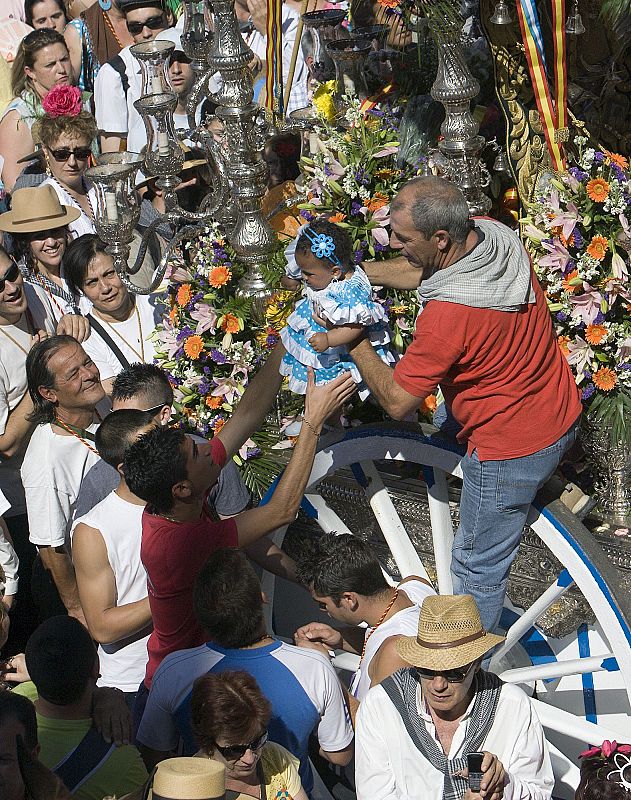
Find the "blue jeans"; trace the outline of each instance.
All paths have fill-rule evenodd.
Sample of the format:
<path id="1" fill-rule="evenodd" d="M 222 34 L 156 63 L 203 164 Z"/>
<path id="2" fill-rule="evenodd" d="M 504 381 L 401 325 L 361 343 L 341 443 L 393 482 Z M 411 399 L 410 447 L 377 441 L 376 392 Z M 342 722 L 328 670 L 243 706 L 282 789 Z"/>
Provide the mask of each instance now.
<path id="1" fill-rule="evenodd" d="M 530 455 L 519 458 L 481 462 L 475 450 L 462 458 L 463 484 L 460 506 L 460 523 L 454 539 L 451 568 L 454 594 L 472 594 L 479 608 L 483 627 L 492 632 L 497 629 L 502 609 L 510 567 L 517 551 L 528 512 L 537 492 L 552 475 L 564 454 L 576 440 L 578 420 L 567 432 L 551 445 Z M 449 425 L 449 411 L 443 408 L 436 423 L 447 434 Z"/>

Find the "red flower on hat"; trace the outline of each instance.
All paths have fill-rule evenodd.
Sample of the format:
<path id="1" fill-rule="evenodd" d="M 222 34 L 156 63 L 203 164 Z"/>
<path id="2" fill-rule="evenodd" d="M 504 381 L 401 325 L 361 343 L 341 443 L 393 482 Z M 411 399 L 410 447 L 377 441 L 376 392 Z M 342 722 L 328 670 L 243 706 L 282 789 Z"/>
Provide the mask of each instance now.
<path id="1" fill-rule="evenodd" d="M 81 113 L 82 109 L 82 93 L 77 87 L 65 85 L 56 85 L 43 98 L 42 105 L 45 112 L 51 117 L 69 116 L 74 117 Z"/>

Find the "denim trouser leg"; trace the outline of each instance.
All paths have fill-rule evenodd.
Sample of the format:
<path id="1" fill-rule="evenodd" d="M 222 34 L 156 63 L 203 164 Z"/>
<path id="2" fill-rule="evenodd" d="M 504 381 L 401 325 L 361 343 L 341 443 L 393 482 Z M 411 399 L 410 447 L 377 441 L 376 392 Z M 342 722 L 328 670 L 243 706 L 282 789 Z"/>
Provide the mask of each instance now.
<path id="1" fill-rule="evenodd" d="M 491 632 L 497 628 L 501 614 L 509 571 L 517 550 L 530 506 L 537 492 L 553 473 L 564 453 L 575 441 L 577 429 L 576 423 L 557 442 L 529 456 L 498 461 L 479 461 L 476 450 L 462 459 L 463 483 L 460 507 L 460 524 L 455 536 L 452 554 L 453 593 L 473 595 L 478 605 L 484 627 Z"/>

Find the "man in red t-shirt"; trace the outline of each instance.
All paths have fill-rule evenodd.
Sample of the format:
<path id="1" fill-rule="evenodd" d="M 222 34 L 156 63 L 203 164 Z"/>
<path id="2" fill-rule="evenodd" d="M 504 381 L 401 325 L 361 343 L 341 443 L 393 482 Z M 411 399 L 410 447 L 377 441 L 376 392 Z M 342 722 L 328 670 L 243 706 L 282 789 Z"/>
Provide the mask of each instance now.
<path id="1" fill-rule="evenodd" d="M 237 410 L 218 435 L 209 442 L 199 443 L 179 429 L 158 427 L 147 432 L 126 450 L 122 471 L 129 489 L 148 504 L 143 513 L 141 559 L 147 572 L 149 599 L 154 629 L 148 641 L 148 663 L 144 686 L 149 689 L 154 672 L 166 654 L 205 643 L 206 638 L 193 613 L 193 586 L 200 569 L 212 552 L 221 547 L 245 547 L 272 531 L 293 521 L 298 510 L 312 466 L 320 431 L 325 419 L 353 394 L 355 385 L 349 373 L 328 384 L 315 386 L 311 376 L 305 401 L 304 421 L 290 461 L 268 503 L 219 522 L 210 517 L 205 500 L 227 459 L 237 452 L 252 432 L 250 426 L 265 413 L 276 393 L 269 389 L 275 384 L 280 359 L 285 351 L 281 347 L 270 355 L 267 363 L 250 384 Z M 256 405 L 255 414 L 250 413 L 252 404 Z"/>
<path id="2" fill-rule="evenodd" d="M 391 203 L 392 246 L 400 248 L 405 259 L 385 263 L 392 278 L 388 280 L 381 265 L 367 271 L 372 282 L 410 289 L 416 288 L 423 306 L 417 322 L 413 341 L 393 371 L 376 356 L 367 339 L 360 340 L 351 351 L 362 376 L 385 410 L 396 419 L 403 419 L 440 385 L 447 409 L 461 428 L 456 438 L 468 449 L 462 461 L 463 479 L 459 525 L 452 552 L 452 574 L 455 592 L 474 595 L 486 630 L 494 631 L 499 622 L 508 575 L 533 498 L 554 471 L 562 455 L 574 441 L 581 408 L 579 392 L 555 338 L 545 298 L 531 268 L 530 261 L 516 233 L 491 219 L 470 220 L 466 199 L 455 185 L 437 177 L 422 177 L 409 182 Z"/>

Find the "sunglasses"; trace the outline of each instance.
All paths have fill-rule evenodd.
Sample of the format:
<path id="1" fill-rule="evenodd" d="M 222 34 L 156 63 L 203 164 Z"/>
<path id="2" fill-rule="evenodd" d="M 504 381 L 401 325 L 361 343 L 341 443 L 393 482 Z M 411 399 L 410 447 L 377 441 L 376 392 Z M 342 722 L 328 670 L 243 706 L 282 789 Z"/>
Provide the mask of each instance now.
<path id="1" fill-rule="evenodd" d="M 421 679 L 432 680 L 437 677 L 442 677 L 449 683 L 462 683 L 470 672 L 475 663 L 475 661 L 463 667 L 442 671 L 436 671 L 419 667 L 414 667 L 411 671 L 413 677 L 417 680 Z"/>
<path id="2" fill-rule="evenodd" d="M 254 752 L 259 750 L 265 745 L 268 740 L 268 731 L 264 731 L 258 738 L 247 744 L 222 747 L 215 745 L 216 750 L 228 761 L 236 761 L 244 756 L 247 751 L 250 750 Z"/>
<path id="3" fill-rule="evenodd" d="M 159 412 L 166 406 L 171 405 L 167 402 L 164 402 L 151 408 L 141 410 L 145 413 L 148 413 L 154 416 Z"/>
<path id="4" fill-rule="evenodd" d="M 72 155 L 78 160 L 87 160 L 90 156 L 92 151 L 90 147 L 80 147 L 72 149 L 65 147 L 66 148 L 50 149 L 49 151 L 53 158 L 58 162 L 64 162 L 69 160 Z"/>
<path id="5" fill-rule="evenodd" d="M 0 293 L 4 292 L 7 281 L 12 283 L 16 281 L 20 273 L 20 271 L 16 263 L 14 261 L 6 272 L 4 276 L 0 279 Z"/>
<path id="6" fill-rule="evenodd" d="M 164 27 L 164 14 L 150 17 L 144 21 L 128 21 L 126 25 L 129 33 L 133 36 L 140 34 L 146 26 L 151 30 L 157 30 Z"/>

